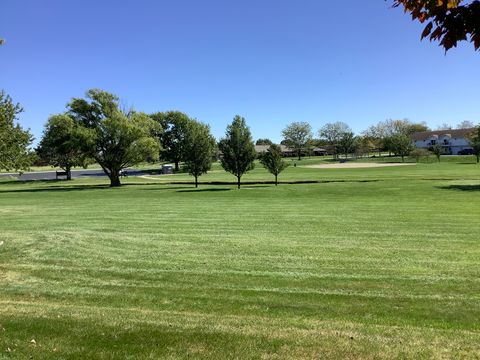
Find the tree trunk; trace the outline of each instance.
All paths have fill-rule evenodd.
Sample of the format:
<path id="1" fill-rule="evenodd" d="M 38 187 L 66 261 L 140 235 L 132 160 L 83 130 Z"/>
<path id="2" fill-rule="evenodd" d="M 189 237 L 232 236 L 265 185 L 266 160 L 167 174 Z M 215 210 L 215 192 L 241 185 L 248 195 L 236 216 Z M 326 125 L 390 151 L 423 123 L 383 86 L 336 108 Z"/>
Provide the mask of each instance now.
<path id="1" fill-rule="evenodd" d="M 120 178 L 119 176 L 119 172 L 117 171 L 111 171 L 109 176 L 111 183 L 110 182 L 110 187 L 117 187 L 121 186 Z"/>
<path id="2" fill-rule="evenodd" d="M 195 187 L 198 188 L 198 176 L 195 176 Z"/>
<path id="3" fill-rule="evenodd" d="M 298 160 L 301 160 L 301 150 L 299 150 L 298 153 Z"/>
<path id="4" fill-rule="evenodd" d="M 404 161 L 404 156 L 402 154 L 401 159 L 402 157 L 402 164 Z"/>
<path id="5" fill-rule="evenodd" d="M 175 172 L 178 172 L 179 170 L 179 161 L 177 160 L 176 159 L 174 163 L 175 165 Z"/>
<path id="6" fill-rule="evenodd" d="M 65 179 L 70 180 L 72 179 L 71 174 L 71 167 L 69 166 L 67 166 L 65 170 L 66 170 L 67 176 L 66 174 L 67 178 Z"/>
<path id="7" fill-rule="evenodd" d="M 240 189 L 241 185 L 240 181 L 241 177 L 242 176 L 237 176 L 237 188 Z"/>
<path id="8" fill-rule="evenodd" d="M 480 155 L 478 155 L 476 156 L 477 162 L 478 164 L 480 161 Z"/>
<path id="9" fill-rule="evenodd" d="M 278 186 L 278 175 L 275 175 L 275 185 Z"/>

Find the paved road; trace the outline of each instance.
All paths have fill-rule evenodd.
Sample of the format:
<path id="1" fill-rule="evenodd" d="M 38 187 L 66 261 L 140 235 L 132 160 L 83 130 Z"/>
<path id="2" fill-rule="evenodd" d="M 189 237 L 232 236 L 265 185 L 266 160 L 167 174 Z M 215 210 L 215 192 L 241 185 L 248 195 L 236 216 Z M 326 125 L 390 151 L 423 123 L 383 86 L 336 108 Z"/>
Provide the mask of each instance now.
<path id="1" fill-rule="evenodd" d="M 27 172 L 20 175 L 17 173 L 0 173 L 0 178 L 10 177 L 14 177 L 20 180 L 28 181 L 29 180 L 51 180 L 56 178 L 56 171 L 40 171 L 38 172 Z M 101 170 L 93 170 L 84 169 L 80 170 L 72 170 L 72 178 L 93 177 L 106 177 L 105 173 Z M 127 170 L 128 176 L 137 176 L 147 174 L 147 172 L 140 171 L 136 170 Z"/>

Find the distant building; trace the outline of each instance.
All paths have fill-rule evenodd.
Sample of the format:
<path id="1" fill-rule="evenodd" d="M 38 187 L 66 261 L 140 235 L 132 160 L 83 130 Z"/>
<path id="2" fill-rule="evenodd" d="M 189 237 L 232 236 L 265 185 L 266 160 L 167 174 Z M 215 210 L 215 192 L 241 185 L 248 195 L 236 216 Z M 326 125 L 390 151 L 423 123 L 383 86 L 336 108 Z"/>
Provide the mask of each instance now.
<path id="1" fill-rule="evenodd" d="M 296 151 L 284 145 L 280 145 L 283 157 L 293 157 L 298 155 Z M 314 156 L 323 156 L 327 154 L 327 150 L 322 148 L 314 147 L 316 148 L 311 149 L 311 150 L 310 154 Z M 255 149 L 258 155 L 262 153 L 267 152 L 269 145 L 255 145 Z M 309 155 L 305 150 L 302 155 L 304 156 Z"/>
<path id="2" fill-rule="evenodd" d="M 427 149 L 433 145 L 440 144 L 444 150 L 444 154 L 453 155 L 458 155 L 463 150 L 472 149 L 467 138 L 467 136 L 475 130 L 473 127 L 468 129 L 457 129 L 432 131 L 412 133 L 411 137 L 414 143 L 417 148 L 423 148 Z"/>

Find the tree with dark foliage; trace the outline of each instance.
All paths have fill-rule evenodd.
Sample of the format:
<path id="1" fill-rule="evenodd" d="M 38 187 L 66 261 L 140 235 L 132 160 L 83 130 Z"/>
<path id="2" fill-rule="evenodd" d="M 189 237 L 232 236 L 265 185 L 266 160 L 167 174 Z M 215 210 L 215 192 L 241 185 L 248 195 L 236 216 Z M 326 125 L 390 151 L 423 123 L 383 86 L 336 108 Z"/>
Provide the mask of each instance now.
<path id="1" fill-rule="evenodd" d="M 456 47 L 459 41 L 469 41 L 473 43 L 475 50 L 480 49 L 480 1 L 448 0 L 394 0 L 394 7 L 403 7 L 405 12 L 410 13 L 413 20 L 417 20 L 426 25 L 422 33 L 421 38 L 428 38 L 432 41 L 438 41 L 440 45 L 447 51 L 453 47 Z"/>

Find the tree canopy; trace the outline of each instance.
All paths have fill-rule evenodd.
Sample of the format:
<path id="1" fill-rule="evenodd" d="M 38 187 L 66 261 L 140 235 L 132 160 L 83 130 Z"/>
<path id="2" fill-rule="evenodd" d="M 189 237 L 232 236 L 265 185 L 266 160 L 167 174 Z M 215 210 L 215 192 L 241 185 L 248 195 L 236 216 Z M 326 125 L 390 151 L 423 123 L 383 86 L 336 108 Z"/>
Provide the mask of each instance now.
<path id="1" fill-rule="evenodd" d="M 474 128 L 475 126 L 473 122 L 468 120 L 465 120 L 458 124 L 456 128 L 459 129 L 465 129 Z"/>
<path id="2" fill-rule="evenodd" d="M 353 153 L 356 151 L 357 147 L 357 140 L 354 135 L 353 132 L 345 132 L 340 138 L 337 145 L 339 153 L 344 154 L 345 158 L 347 158 L 349 154 Z"/>
<path id="3" fill-rule="evenodd" d="M 260 161 L 263 166 L 273 175 L 275 176 L 275 185 L 278 185 L 278 176 L 283 170 L 290 165 L 282 159 L 282 155 L 281 146 L 274 144 L 272 144 L 267 151 L 261 156 Z"/>
<path id="4" fill-rule="evenodd" d="M 299 161 L 301 158 L 302 152 L 306 149 L 313 136 L 311 126 L 306 122 L 293 122 L 286 127 L 282 132 L 284 139 L 284 143 L 291 148 L 297 153 Z"/>
<path id="5" fill-rule="evenodd" d="M 351 133 L 352 131 L 350 127 L 346 123 L 342 122 L 337 122 L 333 123 L 327 123 L 318 131 L 320 139 L 325 141 L 329 145 L 332 147 L 334 157 L 336 157 L 338 152 L 338 144 L 341 138 L 347 133 Z"/>
<path id="6" fill-rule="evenodd" d="M 33 138 L 29 131 L 25 130 L 17 123 L 19 114 L 24 111 L 19 103 L 15 104 L 10 97 L 2 90 L 0 90 L 0 169 L 8 170 L 24 170 L 28 169 L 32 162 L 33 158 L 32 153 L 29 148 L 33 140 Z"/>
<path id="7" fill-rule="evenodd" d="M 421 35 L 421 39 L 428 38 L 432 41 L 438 41 L 440 45 L 447 51 L 453 47 L 456 47 L 459 41 L 471 41 L 477 51 L 480 47 L 480 1 L 448 0 L 394 0 L 394 7 L 403 7 L 405 12 L 410 13 L 413 20 L 417 20 L 426 25 Z"/>
<path id="8" fill-rule="evenodd" d="M 67 180 L 71 180 L 71 168 L 75 166 L 87 166 L 88 158 L 82 148 L 82 141 L 84 137 L 82 133 L 82 128 L 75 121 L 72 117 L 66 114 L 59 114 L 50 117 L 45 126 L 43 136 L 37 149 L 37 152 L 41 159 L 45 161 L 52 166 L 58 166 L 67 172 Z"/>
<path id="9" fill-rule="evenodd" d="M 190 175 L 194 176 L 195 180 L 195 187 L 198 187 L 198 177 L 206 173 L 210 170 L 215 152 L 215 147 L 216 143 L 214 137 L 211 135 L 209 126 L 197 121 L 193 121 L 190 125 L 189 130 L 186 135 L 185 159 L 184 159 L 186 168 Z"/>
<path id="10" fill-rule="evenodd" d="M 414 148 L 412 141 L 409 136 L 403 134 L 399 134 L 393 136 L 389 138 L 389 149 L 396 155 L 401 157 L 403 163 L 405 157 L 409 155 Z"/>
<path id="11" fill-rule="evenodd" d="M 475 128 L 475 129 L 468 137 L 469 142 L 471 147 L 472 147 L 474 155 L 476 156 L 477 163 L 479 163 L 480 161 L 480 125 Z"/>
<path id="12" fill-rule="evenodd" d="M 68 114 L 81 126 L 86 130 L 82 132 L 83 150 L 99 164 L 110 179 L 111 186 L 120 186 L 120 171 L 128 167 L 133 166 L 149 158 L 157 160 L 160 148 L 159 140 L 153 137 L 158 125 L 149 117 L 143 113 L 132 111 L 124 111 L 120 109 L 118 97 L 105 91 L 94 89 L 88 91 L 86 95 L 87 99 L 74 98 L 68 105 Z"/>
<path id="13" fill-rule="evenodd" d="M 190 127 L 193 121 L 189 116 L 182 112 L 178 111 L 168 111 L 166 112 L 160 112 L 150 115 L 152 119 L 153 119 L 159 123 L 163 130 L 160 136 L 160 140 L 162 147 L 161 153 L 160 155 L 162 159 L 173 162 L 175 166 L 175 170 L 179 171 L 179 163 L 185 161 L 186 147 L 187 147 L 186 138 Z"/>
<path id="14" fill-rule="evenodd" d="M 242 175 L 248 171 L 254 169 L 254 161 L 256 158 L 256 153 L 250 130 L 247 126 L 244 118 L 238 115 L 237 114 L 231 124 L 227 126 L 225 137 L 219 141 L 218 147 L 221 153 L 221 166 L 227 171 L 237 177 L 237 185 L 240 189 Z"/>
<path id="15" fill-rule="evenodd" d="M 266 138 L 262 139 L 258 139 L 255 144 L 256 145 L 272 145 L 273 143 L 270 139 Z"/>

